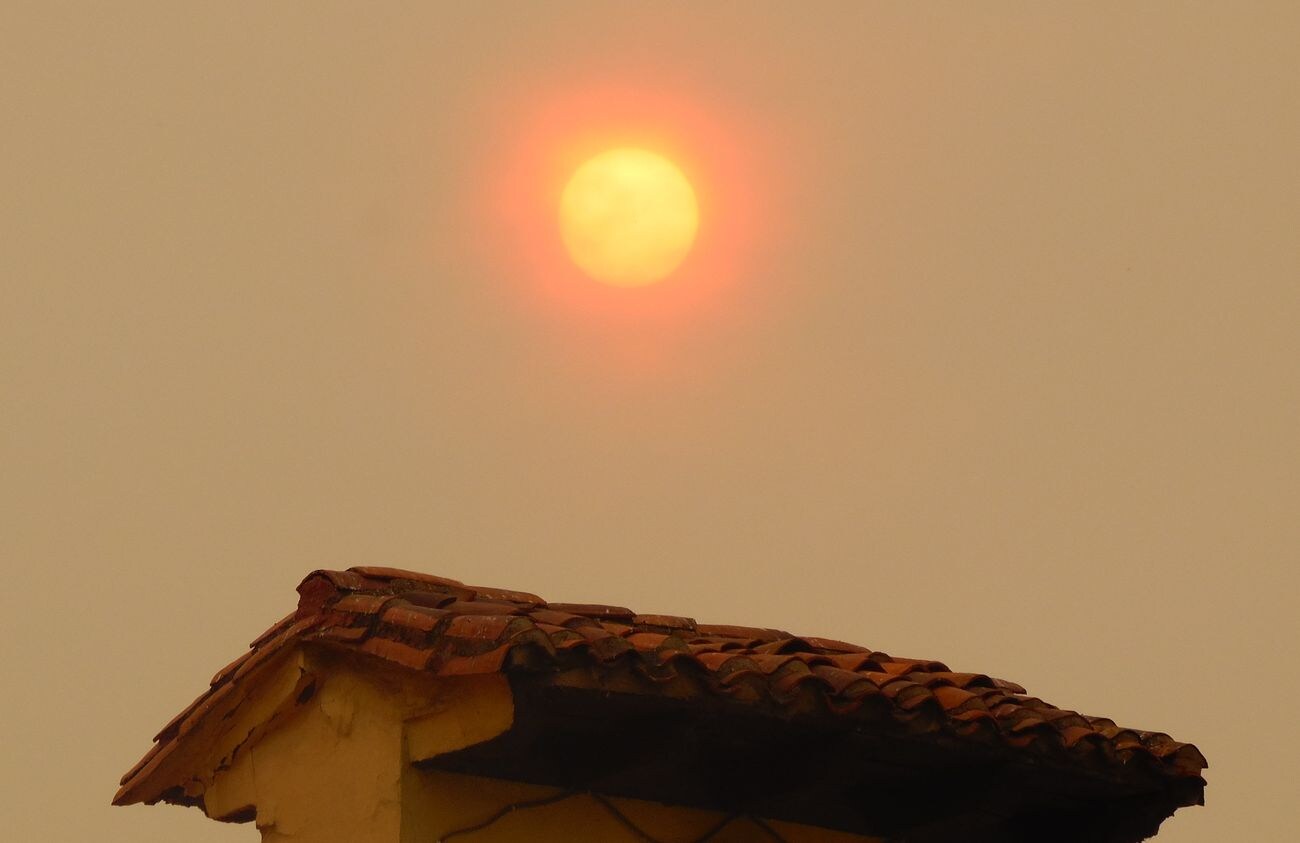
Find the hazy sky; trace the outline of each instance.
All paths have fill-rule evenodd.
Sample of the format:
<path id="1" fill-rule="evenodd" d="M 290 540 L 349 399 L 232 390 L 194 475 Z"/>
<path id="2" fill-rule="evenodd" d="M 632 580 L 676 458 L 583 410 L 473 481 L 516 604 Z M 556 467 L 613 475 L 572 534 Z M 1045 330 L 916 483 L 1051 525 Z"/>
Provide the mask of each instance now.
<path id="1" fill-rule="evenodd" d="M 252 841 L 256 832 L 173 807 L 110 809 L 117 778 L 148 748 L 150 737 L 256 635 L 295 605 L 294 586 L 310 568 L 384 563 L 579 600 L 816 633 L 1016 680 L 1051 702 L 1195 742 L 1210 758 L 1208 808 L 1183 810 L 1159 838 L 1184 843 L 1282 840 L 1294 834 L 1300 512 L 1300 5 L 1293 3 L 427 3 L 59 4 L 6 1 L 0 11 L 0 542 L 4 749 L 0 763 L 6 837 L 26 841 Z M 525 211 L 545 191 L 544 152 L 611 119 L 659 121 L 711 187 L 693 281 L 616 299 L 563 272 L 547 253 L 554 221 Z"/>

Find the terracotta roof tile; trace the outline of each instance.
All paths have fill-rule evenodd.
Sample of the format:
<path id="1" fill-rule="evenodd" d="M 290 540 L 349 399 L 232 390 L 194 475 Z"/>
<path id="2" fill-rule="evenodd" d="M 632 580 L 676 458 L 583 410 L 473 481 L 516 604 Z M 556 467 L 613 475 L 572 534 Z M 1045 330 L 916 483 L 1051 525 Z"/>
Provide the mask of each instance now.
<path id="1" fill-rule="evenodd" d="M 428 664 L 433 654 L 427 649 L 411 646 L 391 639 L 376 637 L 371 637 L 363 642 L 360 646 L 360 651 L 374 655 L 399 665 L 417 670 L 423 670 Z"/>
<path id="2" fill-rule="evenodd" d="M 419 572 L 414 572 L 395 568 L 371 566 L 356 566 L 345 572 L 322 572 L 341 587 L 355 588 L 361 587 L 354 582 L 356 577 L 365 577 L 381 580 L 407 581 L 438 586 L 463 587 L 463 583 L 458 580 Z M 351 575 L 354 583 L 344 586 L 337 578 L 342 578 Z"/>
<path id="3" fill-rule="evenodd" d="M 477 615 L 506 616 L 526 613 L 526 606 L 497 600 L 471 600 L 459 599 L 441 606 L 444 610 L 454 615 L 463 616 Z"/>
<path id="4" fill-rule="evenodd" d="M 378 615 L 386 602 L 393 599 L 393 595 L 382 595 L 359 593 L 354 593 L 347 595 L 332 603 L 330 607 L 333 611 L 367 615 Z"/>
<path id="5" fill-rule="evenodd" d="M 669 636 L 665 634 L 657 632 L 637 632 L 628 636 L 626 640 L 637 650 L 646 651 L 652 651 L 662 646 Z"/>
<path id="6" fill-rule="evenodd" d="M 780 630 L 732 625 L 697 624 L 697 632 L 701 635 L 721 639 L 728 639 L 743 643 L 746 646 L 792 638 L 791 634 Z"/>
<path id="7" fill-rule="evenodd" d="M 557 610 L 585 617 L 603 620 L 619 620 L 628 621 L 634 618 L 635 614 L 632 610 L 622 607 L 594 604 L 548 603 L 548 607 L 552 610 Z"/>
<path id="8" fill-rule="evenodd" d="M 638 614 L 633 617 L 632 622 L 639 627 L 658 627 L 673 630 L 695 631 L 696 627 L 695 619 L 669 615 L 654 614 L 650 615 Z"/>
<path id="9" fill-rule="evenodd" d="M 553 608 L 538 608 L 529 613 L 534 620 L 541 624 L 546 624 L 561 628 L 577 624 L 590 624 L 595 623 L 590 619 L 573 613 L 558 611 Z"/>
<path id="10" fill-rule="evenodd" d="M 456 656 L 445 660 L 438 671 L 440 675 L 469 675 L 495 673 L 500 671 L 511 648 L 508 644 L 479 654 L 466 656 Z"/>
<path id="11" fill-rule="evenodd" d="M 465 614 L 454 616 L 444 633 L 447 638 L 464 639 L 497 643 L 511 623 L 512 619 L 509 615 L 495 614 L 479 614 Z"/>
<path id="12" fill-rule="evenodd" d="M 536 595 L 530 593 L 506 589 L 472 587 L 476 594 L 476 599 L 509 603 L 524 607 L 540 607 L 546 602 Z"/>
<path id="13" fill-rule="evenodd" d="M 380 617 L 381 622 L 423 632 L 429 632 L 436 628 L 443 618 L 454 617 L 453 613 L 445 610 L 414 605 L 400 600 L 396 605 L 389 605 Z"/>
<path id="14" fill-rule="evenodd" d="M 368 627 L 346 627 L 332 626 L 320 632 L 316 637 L 340 642 L 351 643 L 359 642 L 371 633 Z"/>
<path id="15" fill-rule="evenodd" d="M 696 623 L 693 619 L 669 615 L 639 615 L 624 607 L 589 604 L 547 603 L 535 594 L 506 589 L 469 586 L 452 579 L 389 568 L 359 567 L 344 571 L 314 571 L 299 587 L 299 609 L 255 640 L 252 649 L 213 676 L 212 687 L 159 733 L 154 749 L 123 778 L 123 794 L 132 782 L 148 775 L 182 735 L 226 694 L 284 646 L 309 641 L 360 652 L 406 668 L 447 676 L 515 671 L 609 670 L 626 660 L 650 680 L 646 693 L 679 676 L 741 704 L 808 706 L 809 699 L 819 700 L 824 717 L 865 717 L 864 701 L 873 700 L 872 712 L 883 710 L 908 729 L 945 731 L 958 740 L 977 733 L 991 736 L 1016 752 L 1069 753 L 1077 763 L 1105 769 L 1140 754 L 1159 776 L 1198 781 L 1206 760 L 1196 748 L 1159 733 L 1122 728 L 1107 718 L 1088 718 L 1028 696 L 1020 685 L 977 673 L 955 673 L 938 661 L 897 658 L 849 643 L 766 628 Z M 528 655 L 512 659 L 514 650 Z"/>

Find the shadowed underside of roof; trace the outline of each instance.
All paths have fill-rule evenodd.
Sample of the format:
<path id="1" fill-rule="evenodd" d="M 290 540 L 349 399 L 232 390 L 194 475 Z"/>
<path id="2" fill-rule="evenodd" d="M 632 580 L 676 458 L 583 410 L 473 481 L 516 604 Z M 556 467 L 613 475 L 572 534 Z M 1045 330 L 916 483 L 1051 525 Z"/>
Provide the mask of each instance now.
<path id="1" fill-rule="evenodd" d="M 1204 758 L 1193 745 L 1049 705 L 1016 684 L 977 673 L 954 672 L 940 662 L 896 657 L 847 643 L 764 628 L 703 624 L 686 617 L 641 614 L 616 606 L 552 603 L 527 592 L 465 585 L 455 580 L 395 569 L 359 567 L 343 571 L 315 571 L 300 583 L 298 608 L 251 644 L 250 650 L 215 675 L 209 689 L 161 730 L 150 753 L 124 776 L 115 802 L 194 801 L 145 784 L 151 773 L 231 690 L 286 648 L 303 645 L 350 651 L 411 671 L 441 677 L 505 673 L 516 691 L 520 725 L 501 739 L 444 759 L 446 769 L 570 786 L 612 773 L 615 763 L 652 770 L 636 734 L 652 735 L 661 755 L 697 756 L 692 764 L 641 775 L 618 773 L 622 793 L 673 801 L 738 799 L 762 786 L 766 803 L 781 805 L 774 781 L 790 795 L 788 817 L 853 830 L 887 833 L 909 840 L 979 839 L 970 816 L 986 816 L 989 839 L 1068 839 L 1043 817 L 1073 815 L 1069 839 L 1135 841 L 1149 835 L 1176 807 L 1202 803 Z M 836 802 L 797 783 L 827 776 L 836 771 Z M 580 673 L 599 694 L 585 693 L 570 680 Z M 711 769 L 715 775 L 695 782 L 689 770 Z M 1006 824 L 1019 822 L 1024 834 L 1009 838 Z M 581 770 L 565 760 L 594 754 Z M 928 824 L 902 819 L 927 810 Z M 592 722 L 620 724 L 618 728 L 591 730 Z M 723 775 L 735 779 L 726 789 L 716 785 Z M 955 824 L 943 824 L 947 804 Z M 1089 831 L 1084 815 L 1101 824 Z"/>

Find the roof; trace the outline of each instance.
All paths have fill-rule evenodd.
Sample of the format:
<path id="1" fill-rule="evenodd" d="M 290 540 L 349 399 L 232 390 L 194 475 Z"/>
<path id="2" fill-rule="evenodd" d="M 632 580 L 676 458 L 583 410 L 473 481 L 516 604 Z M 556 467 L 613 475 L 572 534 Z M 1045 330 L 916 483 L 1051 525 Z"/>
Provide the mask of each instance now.
<path id="1" fill-rule="evenodd" d="M 1145 828 L 1171 814 L 1178 806 L 1202 803 L 1206 760 L 1197 748 L 1161 733 L 1121 727 L 1111 720 L 1056 707 L 1028 694 L 1021 685 L 978 673 L 955 672 L 939 661 L 895 657 L 854 644 L 766 628 L 698 623 L 687 617 L 637 613 L 624 607 L 550 602 L 524 591 L 466 585 L 456 580 L 391 568 L 355 567 L 345 571 L 315 570 L 300 583 L 298 608 L 253 642 L 249 650 L 212 677 L 211 687 L 160 731 L 150 752 L 124 776 L 115 803 L 184 800 L 142 790 L 139 785 L 223 697 L 279 652 L 305 643 L 368 655 L 406 670 L 442 677 L 500 673 L 520 684 L 578 669 L 598 678 L 620 673 L 640 678 L 634 693 L 652 701 L 676 681 L 686 680 L 705 697 L 736 711 L 762 713 L 768 724 L 796 720 L 850 730 L 857 736 L 888 735 L 906 756 L 912 746 L 952 753 L 975 751 L 1040 778 L 1044 770 L 1079 772 L 1094 780 L 1123 784 L 1122 797 L 1160 803 Z M 1139 840 L 1140 836 L 1105 838 Z"/>

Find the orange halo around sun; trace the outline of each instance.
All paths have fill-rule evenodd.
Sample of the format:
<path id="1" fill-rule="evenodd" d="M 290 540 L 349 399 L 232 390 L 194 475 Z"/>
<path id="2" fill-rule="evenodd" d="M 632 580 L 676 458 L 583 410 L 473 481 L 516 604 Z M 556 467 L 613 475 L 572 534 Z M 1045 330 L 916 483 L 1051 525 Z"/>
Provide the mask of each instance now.
<path id="1" fill-rule="evenodd" d="M 521 93 L 516 103 L 502 103 L 490 135 L 507 148 L 484 154 L 487 168 L 499 174 L 494 189 L 486 257 L 505 279 L 522 284 L 523 301 L 537 296 L 544 312 L 567 313 L 588 325 L 617 332 L 625 339 L 697 322 L 707 315 L 714 320 L 739 314 L 739 282 L 757 257 L 756 251 L 768 226 L 760 213 L 776 205 L 771 165 L 761 167 L 760 133 L 745 130 L 726 110 L 654 88 L 608 85 L 551 95 L 535 89 Z M 648 224 L 625 213 L 637 200 L 610 189 L 611 172 L 640 173 L 634 179 L 659 207 Z M 626 207 L 598 209 L 602 202 Z"/>

